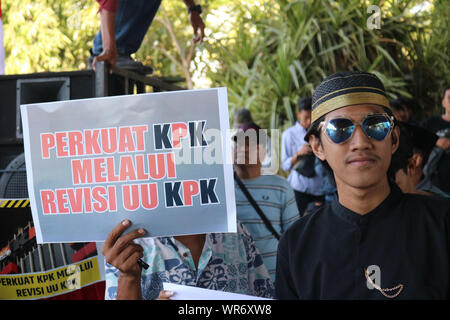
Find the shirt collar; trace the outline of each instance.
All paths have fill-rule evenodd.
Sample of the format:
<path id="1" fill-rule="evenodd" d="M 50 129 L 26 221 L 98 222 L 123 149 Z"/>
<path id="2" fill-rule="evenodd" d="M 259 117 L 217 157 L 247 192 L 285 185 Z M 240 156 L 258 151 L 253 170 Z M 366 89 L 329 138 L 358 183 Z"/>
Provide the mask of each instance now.
<path id="1" fill-rule="evenodd" d="M 207 233 L 206 236 L 205 243 L 205 247 L 212 247 L 212 246 L 217 244 L 221 239 L 222 234 L 220 233 Z M 172 236 L 168 236 L 164 237 L 160 237 L 158 238 L 161 243 L 168 246 L 173 246 L 176 251 L 179 251 L 179 247 L 177 245 L 178 241 Z"/>
<path id="2" fill-rule="evenodd" d="M 297 119 L 295 126 L 297 129 L 303 131 L 301 132 L 306 132 L 306 129 L 302 126 L 298 120 Z"/>
<path id="3" fill-rule="evenodd" d="M 360 226 L 369 224 L 370 222 L 381 218 L 387 214 L 391 214 L 394 212 L 394 208 L 397 204 L 402 194 L 401 190 L 394 184 L 390 184 L 391 191 L 387 198 L 381 202 L 378 206 L 371 211 L 363 215 L 357 213 L 345 207 L 339 203 L 338 197 L 334 197 L 331 203 L 332 212 L 342 219 L 354 225 Z"/>
<path id="4" fill-rule="evenodd" d="M 210 259 L 213 251 L 213 247 L 218 245 L 221 241 L 222 235 L 221 233 L 207 233 L 203 250 L 201 256 L 199 264 L 199 270 L 203 259 L 203 269 Z M 177 241 L 172 235 L 168 237 L 160 237 L 159 239 L 162 244 L 173 247 L 180 255 L 181 251 L 188 250 L 188 248 L 184 246 L 181 242 Z"/>

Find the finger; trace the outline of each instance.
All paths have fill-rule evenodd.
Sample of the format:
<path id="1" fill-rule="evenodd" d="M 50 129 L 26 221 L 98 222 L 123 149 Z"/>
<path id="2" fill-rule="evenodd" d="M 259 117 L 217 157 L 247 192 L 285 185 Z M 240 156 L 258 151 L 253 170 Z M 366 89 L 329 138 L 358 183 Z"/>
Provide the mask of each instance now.
<path id="1" fill-rule="evenodd" d="M 158 298 L 156 299 L 161 300 L 170 300 L 170 299 L 173 295 L 174 294 L 173 291 L 167 290 L 162 290 L 159 294 Z"/>
<path id="2" fill-rule="evenodd" d="M 197 25 L 193 25 L 193 39 L 194 43 L 197 43 L 198 41 L 199 36 L 198 33 L 198 27 Z"/>
<path id="3" fill-rule="evenodd" d="M 125 248 L 132 243 L 133 240 L 143 236 L 145 234 L 145 230 L 141 228 L 140 229 L 136 229 L 124 235 L 119 237 L 115 242 L 113 246 L 113 250 L 117 252 L 121 251 Z"/>
<path id="4" fill-rule="evenodd" d="M 143 248 L 139 245 L 133 243 L 118 253 L 117 257 L 114 259 L 114 263 L 118 265 L 122 265 L 135 254 L 138 253 L 140 259 L 143 255 Z"/>
<path id="5" fill-rule="evenodd" d="M 103 248 L 103 250 L 107 251 L 112 248 L 117 240 L 126 228 L 127 229 L 131 224 L 132 223 L 128 220 L 123 220 L 123 221 L 116 225 L 108 235 L 105 241 Z"/>
<path id="6" fill-rule="evenodd" d="M 142 246 L 138 245 L 139 244 L 130 243 L 127 247 L 120 251 L 115 251 L 118 253 L 117 254 L 114 259 L 114 263 L 118 265 L 121 265 L 135 253 L 137 252 L 143 254 L 143 250 Z"/>
<path id="7" fill-rule="evenodd" d="M 115 66 L 115 62 L 110 62 L 110 66 L 109 73 L 112 74 L 112 72 Z"/>
<path id="8" fill-rule="evenodd" d="M 96 66 L 97 58 L 96 56 L 93 60 L 92 65 L 94 71 L 96 71 Z"/>
<path id="9" fill-rule="evenodd" d="M 109 61 L 109 56 L 105 54 L 103 54 L 103 53 L 99 55 L 94 58 L 93 63 L 93 68 L 95 72 L 96 70 L 96 63 L 99 61 Z"/>
<path id="10" fill-rule="evenodd" d="M 129 256 L 128 256 L 126 260 L 125 260 L 120 264 L 118 269 L 124 272 L 131 270 L 138 270 L 135 268 L 141 269 L 140 265 L 136 262 L 140 259 L 143 258 L 143 251 L 135 251 Z"/>
<path id="11" fill-rule="evenodd" d="M 125 272 L 128 270 L 125 270 L 123 266 L 124 264 L 133 254 L 138 253 L 140 258 L 141 257 L 143 256 L 143 248 L 139 245 L 132 243 L 125 248 L 121 250 L 119 250 L 115 249 L 115 248 L 108 251 L 107 255 L 105 255 L 106 261 L 107 262 L 118 269 Z"/>
<path id="12" fill-rule="evenodd" d="M 112 74 L 112 72 L 115 67 L 115 65 L 117 61 L 117 57 L 113 57 L 108 60 L 110 66 L 109 73 Z"/>
<path id="13" fill-rule="evenodd" d="M 205 35 L 204 30 L 205 26 L 202 24 L 200 28 L 200 34 L 201 32 L 200 37 L 200 42 L 204 42 L 203 41 Z"/>
<path id="14" fill-rule="evenodd" d="M 195 31 L 196 37 L 196 42 L 202 42 L 204 37 L 204 24 L 199 24 L 196 28 L 196 33 Z"/>

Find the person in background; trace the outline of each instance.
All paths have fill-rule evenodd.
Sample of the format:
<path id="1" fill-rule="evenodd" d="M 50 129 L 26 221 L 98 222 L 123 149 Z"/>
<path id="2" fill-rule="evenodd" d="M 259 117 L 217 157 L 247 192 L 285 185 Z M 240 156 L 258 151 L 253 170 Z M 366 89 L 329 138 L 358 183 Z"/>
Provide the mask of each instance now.
<path id="1" fill-rule="evenodd" d="M 305 137 L 309 142 L 315 154 L 333 174 L 337 188 L 337 197 L 330 203 L 326 203 L 311 214 L 304 216 L 292 225 L 282 236 L 278 246 L 276 281 L 276 298 L 281 299 L 436 299 L 448 300 L 450 296 L 450 202 L 418 194 L 404 194 L 390 179 L 388 172 L 392 156 L 398 147 L 400 134 L 383 85 L 375 74 L 353 71 L 338 73 L 325 78 L 313 93 L 312 124 Z"/>
<path id="2" fill-rule="evenodd" d="M 250 123 L 241 126 L 233 137 L 234 143 L 234 166 L 237 176 L 253 199 L 278 234 L 283 234 L 299 217 L 294 194 L 288 182 L 282 177 L 278 175 L 261 175 L 261 162 L 265 155 L 267 136 L 264 130 L 254 123 Z M 237 182 L 235 186 L 236 207 L 238 220 L 246 226 L 255 241 L 255 244 L 262 256 L 265 264 L 273 280 L 275 279 L 276 259 L 278 240 L 274 234 L 269 230 Z"/>
<path id="3" fill-rule="evenodd" d="M 415 193 L 442 198 L 450 199 L 450 194 L 447 194 L 434 185 L 427 176 L 424 175 L 423 169 L 428 160 L 430 154 L 438 138 L 434 133 L 421 127 L 404 123 L 399 123 L 400 131 L 400 138 L 399 147 L 392 157 L 390 169 L 395 177 L 395 182 L 404 193 Z"/>
<path id="4" fill-rule="evenodd" d="M 332 201 L 336 195 L 336 186 L 333 177 L 330 177 L 328 172 L 324 166 L 323 166 L 321 161 L 317 158 L 316 159 L 316 167 L 315 167 L 317 174 L 324 177 L 322 188 L 322 192 L 324 193 L 325 197 L 325 201 L 328 202 Z"/>
<path id="5" fill-rule="evenodd" d="M 245 108 L 240 108 L 242 109 L 237 109 L 234 113 L 233 125 L 233 129 L 237 129 L 241 127 L 242 125 L 246 125 L 250 124 L 254 122 L 251 114 L 249 110 Z"/>
<path id="6" fill-rule="evenodd" d="M 422 126 L 438 135 L 438 139 L 436 142 L 435 148 L 430 156 L 429 162 L 425 168 L 426 175 L 430 175 L 431 181 L 439 188 L 445 192 L 450 194 L 450 87 L 447 87 L 444 92 L 444 96 L 442 102 L 442 106 L 444 109 L 444 113 L 440 116 L 434 116 L 422 122 Z"/>
<path id="7" fill-rule="evenodd" d="M 394 115 L 397 120 L 403 122 L 407 123 L 410 121 L 410 117 L 411 113 L 410 110 L 405 102 L 405 99 L 399 98 L 398 99 L 391 101 L 390 100 L 390 104 L 393 109 Z"/>
<path id="8" fill-rule="evenodd" d="M 240 108 L 234 112 L 232 130 L 240 129 L 239 128 L 244 125 L 248 125 L 254 122 L 250 110 L 244 108 Z M 266 172 L 274 172 L 270 169 L 275 165 L 278 169 L 278 163 L 274 164 L 273 161 L 278 161 L 275 159 L 273 159 L 273 153 L 271 139 L 267 134 L 267 140 L 265 144 L 265 153 L 266 155 L 261 164 L 262 168 L 262 171 L 267 170 Z"/>
<path id="9" fill-rule="evenodd" d="M 148 73 L 152 73 L 152 68 L 144 66 L 141 62 L 132 59 L 131 54 L 135 53 L 140 47 L 147 31 L 150 27 L 155 16 L 161 4 L 161 0 L 97 0 L 100 7 L 100 30 L 94 38 L 89 64 L 95 71 L 97 61 L 106 61 L 111 65 L 110 73 L 115 65 L 127 69 Z M 183 0 L 187 8 L 190 22 L 193 28 L 194 34 L 194 43 L 203 42 L 205 25 L 201 17 L 202 10 L 201 6 L 196 4 L 193 0 Z"/>
<path id="10" fill-rule="evenodd" d="M 311 98 L 300 98 L 298 104 L 298 111 L 296 112 L 297 120 L 294 126 L 289 128 L 282 133 L 281 160 L 281 167 L 284 171 L 289 172 L 288 180 L 295 193 L 296 201 L 299 213 L 302 217 L 309 203 L 314 202 L 321 205 L 325 199 L 322 190 L 322 185 L 325 177 L 315 174 L 314 165 L 314 155 L 310 146 L 304 139 L 305 134 L 311 123 Z M 301 161 L 306 161 L 311 162 L 312 173 L 306 176 L 295 169 L 299 166 Z"/>
<path id="11" fill-rule="evenodd" d="M 134 300 L 169 299 L 174 293 L 163 289 L 163 282 L 192 286 L 207 289 L 271 298 L 274 296 L 274 286 L 261 257 L 247 229 L 238 222 L 237 233 L 214 233 L 152 238 L 144 238 L 148 231 L 142 229 L 137 229 L 124 233 L 131 225 L 131 221 L 125 219 L 109 233 L 101 251 L 105 257 L 105 300 L 117 299 Z M 148 265 L 148 269 L 143 269 L 137 259 L 141 259 Z"/>

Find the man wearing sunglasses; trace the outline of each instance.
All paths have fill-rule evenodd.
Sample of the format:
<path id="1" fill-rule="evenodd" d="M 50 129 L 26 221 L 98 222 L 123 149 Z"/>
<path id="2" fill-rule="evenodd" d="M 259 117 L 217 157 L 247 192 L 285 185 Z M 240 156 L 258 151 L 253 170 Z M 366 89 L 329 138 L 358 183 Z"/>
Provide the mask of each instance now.
<path id="1" fill-rule="evenodd" d="M 305 137 L 312 149 L 336 182 L 338 197 L 295 223 L 284 234 L 279 243 L 276 276 L 276 294 L 278 299 L 448 299 L 450 290 L 450 202 L 416 194 L 403 194 L 388 175 L 392 155 L 398 148 L 399 132 L 382 83 L 374 74 L 359 72 L 343 72 L 327 77 L 315 90 L 313 96 L 312 124 Z"/>

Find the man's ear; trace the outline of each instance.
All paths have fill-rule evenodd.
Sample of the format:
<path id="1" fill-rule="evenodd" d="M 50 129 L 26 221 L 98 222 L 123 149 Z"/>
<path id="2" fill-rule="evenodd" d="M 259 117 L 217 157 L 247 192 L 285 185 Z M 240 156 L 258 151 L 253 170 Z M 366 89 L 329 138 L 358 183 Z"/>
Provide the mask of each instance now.
<path id="1" fill-rule="evenodd" d="M 423 159 L 421 155 L 417 153 L 415 153 L 409 158 L 408 162 L 408 166 L 407 168 L 408 174 L 413 175 L 417 173 L 419 169 L 420 167 L 421 169 Z"/>
<path id="2" fill-rule="evenodd" d="M 311 135 L 309 138 L 309 143 L 316 157 L 323 161 L 325 160 L 325 157 L 322 144 L 320 140 L 315 135 Z"/>
<path id="3" fill-rule="evenodd" d="M 397 124 L 393 129 L 393 130 L 391 134 L 391 139 L 393 148 L 392 149 L 392 154 L 394 154 L 398 148 L 399 146 L 400 133 L 400 129 Z"/>
<path id="4" fill-rule="evenodd" d="M 422 155 L 418 153 L 414 153 L 412 157 L 412 159 L 413 163 L 416 168 L 420 168 L 422 167 L 423 159 Z"/>

